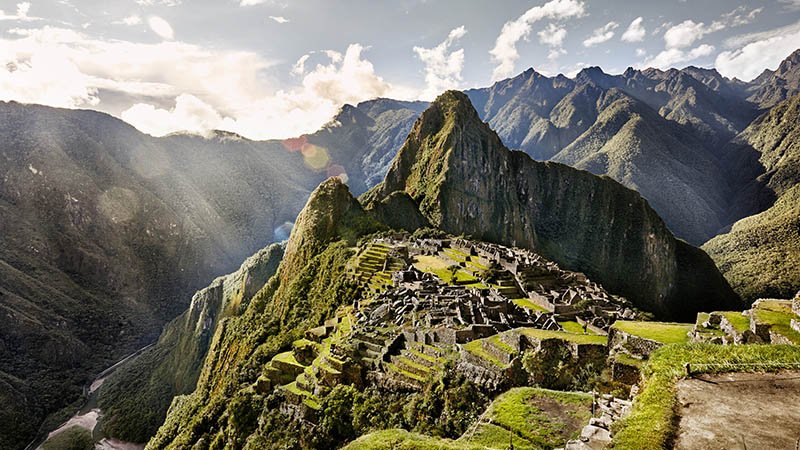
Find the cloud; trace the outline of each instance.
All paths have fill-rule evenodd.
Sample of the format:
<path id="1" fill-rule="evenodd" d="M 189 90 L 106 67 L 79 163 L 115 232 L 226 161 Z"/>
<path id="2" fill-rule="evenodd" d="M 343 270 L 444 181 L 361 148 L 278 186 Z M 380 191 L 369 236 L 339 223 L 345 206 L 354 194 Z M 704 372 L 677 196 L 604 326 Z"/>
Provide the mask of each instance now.
<path id="1" fill-rule="evenodd" d="M 425 66 L 425 75 L 426 87 L 420 95 L 421 99 L 432 99 L 447 89 L 457 88 L 462 81 L 462 72 L 464 65 L 464 48 L 451 51 L 451 47 L 467 33 L 463 25 L 450 31 L 446 39 L 434 48 L 427 48 L 416 46 L 412 49 Z"/>
<path id="2" fill-rule="evenodd" d="M 702 44 L 688 51 L 676 48 L 672 48 L 664 50 L 654 57 L 647 59 L 644 63 L 644 67 L 653 67 L 661 69 L 667 69 L 681 63 L 689 62 L 702 57 L 710 55 L 715 50 L 714 46 L 706 44 Z"/>
<path id="3" fill-rule="evenodd" d="M 290 22 L 290 20 L 282 16 L 269 16 L 270 19 L 280 24 L 284 24 Z"/>
<path id="4" fill-rule="evenodd" d="M 319 64 L 312 70 L 304 74 L 301 85 L 262 96 L 250 94 L 250 98 L 239 103 L 237 108 L 230 108 L 225 113 L 219 105 L 219 99 L 183 94 L 176 97 L 174 107 L 168 109 L 145 103 L 136 104 L 122 113 L 123 118 L 142 131 L 158 136 L 170 132 L 184 130 L 202 133 L 212 129 L 220 129 L 235 132 L 247 137 L 257 139 L 294 137 L 317 129 L 330 120 L 343 103 L 355 104 L 361 101 L 383 96 L 401 96 L 409 94 L 393 87 L 375 74 L 373 65 L 362 57 L 363 47 L 359 44 L 350 44 L 344 54 L 336 52 L 330 54 L 340 55 L 337 61 L 331 58 L 328 64 Z M 247 89 L 237 88 L 242 94 L 247 94 Z"/>
<path id="5" fill-rule="evenodd" d="M 253 6 L 265 3 L 268 0 L 241 0 L 240 2 L 240 6 Z"/>
<path id="6" fill-rule="evenodd" d="M 567 30 L 563 27 L 557 25 L 551 22 L 546 28 L 537 33 L 540 42 L 551 47 L 561 47 L 567 34 Z"/>
<path id="7" fill-rule="evenodd" d="M 17 21 L 26 22 L 38 20 L 42 20 L 40 18 L 36 17 L 29 16 L 29 12 L 31 7 L 31 2 L 22 2 L 16 4 L 16 9 L 14 14 L 6 14 L 4 10 L 0 10 L 0 21 Z"/>
<path id="8" fill-rule="evenodd" d="M 636 56 L 638 57 L 642 57 L 646 55 L 647 53 L 647 51 L 643 48 L 637 48 L 636 51 Z"/>
<path id="9" fill-rule="evenodd" d="M 146 6 L 161 5 L 170 7 L 177 6 L 182 4 L 182 0 L 136 0 L 137 5 Z"/>
<path id="10" fill-rule="evenodd" d="M 613 38 L 615 29 L 618 28 L 619 24 L 613 21 L 611 21 L 602 27 L 595 29 L 592 35 L 583 41 L 583 45 L 586 47 L 590 47 L 596 45 L 606 42 Z"/>
<path id="11" fill-rule="evenodd" d="M 168 40 L 174 40 L 174 31 L 170 24 L 165 20 L 157 16 L 153 16 L 148 19 L 148 24 L 153 32 L 163 39 Z"/>
<path id="12" fill-rule="evenodd" d="M 525 13 L 515 20 L 506 22 L 497 38 L 494 46 L 490 51 L 491 57 L 497 64 L 493 71 L 492 80 L 496 81 L 512 75 L 516 61 L 520 58 L 516 47 L 518 42 L 523 39 L 527 39 L 531 31 L 533 24 L 543 19 L 563 19 L 582 16 L 585 12 L 585 7 L 583 1 L 571 0 L 552 0 L 542 5 L 528 9 Z"/>
<path id="13" fill-rule="evenodd" d="M 631 22 L 626 30 L 621 37 L 621 40 L 627 42 L 642 42 L 646 34 L 646 30 L 642 24 L 643 22 L 643 17 L 638 17 Z"/>
<path id="14" fill-rule="evenodd" d="M 120 24 L 130 26 L 138 25 L 142 23 L 142 18 L 138 15 L 134 14 L 124 18 L 121 20 L 115 21 L 111 23 L 116 24 Z"/>
<path id="15" fill-rule="evenodd" d="M 295 75 L 302 76 L 305 72 L 305 65 L 306 61 L 310 58 L 311 54 L 305 54 L 300 57 L 292 67 L 291 73 Z"/>
<path id="16" fill-rule="evenodd" d="M 780 63 L 784 59 L 796 49 L 800 40 L 800 21 L 795 24 L 766 32 L 744 35 L 733 38 L 729 42 L 741 45 L 741 47 L 721 52 L 715 60 L 715 66 L 718 71 L 725 76 L 738 78 L 742 80 L 751 80 L 760 74 L 765 68 L 776 69 Z"/>
<path id="17" fill-rule="evenodd" d="M 181 94 L 175 100 L 175 106 L 169 110 L 158 108 L 152 105 L 139 103 L 122 112 L 121 117 L 125 121 L 150 134 L 160 136 L 177 131 L 183 131 L 204 134 L 221 126 L 223 118 L 214 108 L 191 94 Z"/>
<path id="18" fill-rule="evenodd" d="M 664 33 L 664 39 L 667 49 L 679 49 L 688 47 L 701 38 L 706 34 L 724 29 L 725 25 L 721 22 L 716 21 L 707 27 L 703 22 L 697 23 L 691 20 L 686 20 L 677 25 L 671 27 Z"/>

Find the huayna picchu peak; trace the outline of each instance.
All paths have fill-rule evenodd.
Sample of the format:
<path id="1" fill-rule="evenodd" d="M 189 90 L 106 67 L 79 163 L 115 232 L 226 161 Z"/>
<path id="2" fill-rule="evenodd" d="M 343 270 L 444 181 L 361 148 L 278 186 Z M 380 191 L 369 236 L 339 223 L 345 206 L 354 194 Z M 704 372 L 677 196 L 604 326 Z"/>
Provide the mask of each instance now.
<path id="1" fill-rule="evenodd" d="M 513 152 L 504 147 L 498 136 L 479 117 L 465 94 L 452 91 L 442 94 L 420 117 L 386 176 L 386 180 L 363 197 L 367 205 L 398 191 L 405 192 L 419 204 L 419 211 L 435 226 L 454 235 L 465 234 L 482 240 L 530 248 L 567 268 L 583 272 L 631 300 L 641 308 L 674 318 L 687 317 L 705 308 L 725 308 L 737 305 L 737 297 L 706 254 L 682 241 L 675 239 L 658 216 L 641 196 L 608 178 L 602 178 L 561 164 L 536 162 L 522 152 Z"/>
<path id="2" fill-rule="evenodd" d="M 47 2 L 17 0 L 0 13 L 0 450 L 483 450 L 798 449 L 800 432 L 800 133 L 800 31 L 798 0 L 720 2 L 628 2 L 620 9 L 585 0 L 532 0 L 528 2 L 327 2 L 141 0 L 100 8 L 86 0 Z"/>

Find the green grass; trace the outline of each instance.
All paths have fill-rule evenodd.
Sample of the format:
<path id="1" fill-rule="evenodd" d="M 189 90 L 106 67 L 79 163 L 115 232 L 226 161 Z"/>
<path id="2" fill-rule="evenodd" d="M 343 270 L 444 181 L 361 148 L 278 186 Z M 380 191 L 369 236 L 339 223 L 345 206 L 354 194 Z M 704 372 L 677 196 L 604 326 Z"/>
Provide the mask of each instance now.
<path id="1" fill-rule="evenodd" d="M 500 368 L 504 367 L 507 365 L 495 356 L 487 351 L 482 344 L 482 340 L 474 340 L 463 345 L 463 349 L 472 354 L 491 363 Z"/>
<path id="2" fill-rule="evenodd" d="M 492 402 L 483 423 L 479 424 L 474 436 L 462 436 L 461 441 L 476 443 L 492 448 L 507 448 L 513 432 L 515 448 L 552 448 L 561 446 L 569 439 L 575 436 L 586 423 L 591 415 L 592 396 L 590 394 L 555 391 L 529 387 L 513 388 L 502 394 Z M 571 418 L 567 424 L 563 418 Z M 558 414 L 553 414 L 554 410 L 558 410 Z"/>
<path id="3" fill-rule="evenodd" d="M 740 333 L 750 329 L 750 319 L 739 311 L 726 311 L 719 313 L 728 320 L 736 331 Z"/>
<path id="4" fill-rule="evenodd" d="M 615 362 L 622 364 L 631 366 L 640 367 L 644 364 L 645 360 L 634 358 L 628 354 L 622 353 L 618 353 L 613 356 Z"/>
<path id="5" fill-rule="evenodd" d="M 651 340 L 665 344 L 684 343 L 689 342 L 690 338 L 688 334 L 693 329 L 693 324 L 637 321 L 616 321 L 612 327 L 632 335 Z"/>
<path id="6" fill-rule="evenodd" d="M 402 375 L 420 382 L 425 382 L 425 377 L 419 375 L 408 371 L 401 368 L 394 364 L 390 363 L 384 363 L 388 370 Z"/>
<path id="7" fill-rule="evenodd" d="M 476 425 L 474 431 L 466 433 L 456 441 L 431 437 L 398 429 L 393 429 L 374 432 L 361 437 L 346 446 L 345 450 L 506 450 L 512 440 L 515 448 L 521 450 L 532 450 L 562 446 L 570 438 L 575 437 L 586 423 L 590 416 L 592 398 L 590 394 L 561 392 L 528 387 L 511 389 L 497 397 L 488 408 L 481 422 Z"/>
<path id="8" fill-rule="evenodd" d="M 554 331 L 529 328 L 524 328 L 519 331 L 526 335 L 538 339 L 560 339 L 579 344 L 592 344 L 605 345 L 607 342 L 607 336 L 571 333 L 562 331 Z"/>
<path id="9" fill-rule="evenodd" d="M 559 323 L 564 329 L 564 331 L 572 333 L 583 334 L 593 334 L 591 335 L 598 334 L 593 331 L 587 327 L 586 331 L 584 332 L 583 326 L 579 323 L 575 321 L 564 321 Z"/>
<path id="10" fill-rule="evenodd" d="M 548 312 L 548 310 L 540 305 L 534 302 L 527 298 L 519 298 L 515 299 L 511 299 L 512 302 L 518 306 L 536 311 Z"/>
<path id="11" fill-rule="evenodd" d="M 378 431 L 361 437 L 347 445 L 343 450 L 486 450 L 486 446 L 457 442 L 447 439 L 434 438 L 416 433 L 412 433 L 401 429 L 391 429 L 389 430 Z"/>
<path id="12" fill-rule="evenodd" d="M 293 352 L 291 351 L 281 353 L 277 354 L 273 359 L 276 361 L 278 361 L 293 365 L 305 367 L 297 361 Z"/>
<path id="13" fill-rule="evenodd" d="M 414 349 L 408 349 L 407 351 L 412 354 L 416 356 L 433 364 L 439 363 L 438 362 L 438 358 L 435 357 L 424 353 L 418 350 Z"/>
<path id="14" fill-rule="evenodd" d="M 685 375 L 685 363 L 690 363 L 693 372 L 716 373 L 724 372 L 778 370 L 785 368 L 796 368 L 800 361 L 800 347 L 785 345 L 767 345 L 725 346 L 710 344 L 673 344 L 662 347 L 652 354 L 647 364 L 642 368 L 643 382 L 643 390 L 636 398 L 630 415 L 615 425 L 614 450 L 621 449 L 666 448 L 676 432 L 675 425 L 675 416 L 677 409 L 676 382 Z"/>
<path id="15" fill-rule="evenodd" d="M 796 344 L 800 344 L 800 334 L 791 327 L 791 320 L 794 318 L 800 319 L 792 311 L 790 301 L 763 301 L 753 310 L 757 322 L 771 325 L 771 329 L 790 340 Z"/>

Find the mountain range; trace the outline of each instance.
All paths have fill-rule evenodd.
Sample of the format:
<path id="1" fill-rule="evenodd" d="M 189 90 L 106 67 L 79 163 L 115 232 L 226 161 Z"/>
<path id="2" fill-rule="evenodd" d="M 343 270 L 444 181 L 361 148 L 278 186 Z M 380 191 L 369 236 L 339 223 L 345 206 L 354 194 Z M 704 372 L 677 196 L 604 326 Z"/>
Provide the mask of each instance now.
<path id="1" fill-rule="evenodd" d="M 685 317 L 700 308 L 735 304 L 737 299 L 705 253 L 682 241 L 704 246 L 738 294 L 748 301 L 798 288 L 794 277 L 774 283 L 790 267 L 798 220 L 796 182 L 800 51 L 749 83 L 725 78 L 713 69 L 629 70 L 612 76 L 595 67 L 582 70 L 575 78 L 543 76 L 532 69 L 487 88 L 449 94 L 435 104 L 379 99 L 345 107 L 319 131 L 293 139 L 255 142 L 224 131 L 202 136 L 179 134 L 154 139 L 105 114 L 8 103 L 1 104 L 0 251 L 0 399 L 0 447 L 23 448 L 44 421 L 45 430 L 62 419 L 57 413 L 79 399 L 88 376 L 154 339 L 163 325 L 186 308 L 192 293 L 216 276 L 236 269 L 243 259 L 275 240 L 282 240 L 312 190 L 329 175 L 345 175 L 350 193 L 363 196 L 365 229 L 434 227 L 495 242 L 533 247 L 568 268 L 584 272 L 646 309 L 666 317 Z M 190 329 L 201 322 L 194 307 L 166 328 L 160 340 L 194 355 L 193 367 L 183 365 L 171 386 L 154 400 L 158 407 L 145 435 L 151 434 L 165 408 L 163 399 L 190 391 L 210 344 L 195 346 L 194 339 L 169 330 Z M 144 367 L 171 368 L 160 345 Z M 121 397 L 108 394 L 107 408 L 125 410 Z M 213 314 L 205 338 L 214 333 L 220 318 Z M 210 303 L 225 304 L 234 298 L 228 292 Z M 125 389 L 125 384 L 110 382 L 106 392 Z"/>

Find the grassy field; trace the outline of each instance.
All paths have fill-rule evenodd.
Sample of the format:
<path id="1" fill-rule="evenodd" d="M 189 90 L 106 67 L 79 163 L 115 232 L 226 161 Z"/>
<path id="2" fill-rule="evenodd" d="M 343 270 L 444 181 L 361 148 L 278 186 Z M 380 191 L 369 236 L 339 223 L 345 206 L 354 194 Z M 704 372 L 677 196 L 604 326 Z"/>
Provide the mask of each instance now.
<path id="1" fill-rule="evenodd" d="M 548 312 L 548 310 L 540 305 L 534 302 L 527 298 L 519 298 L 515 299 L 511 299 L 512 302 L 518 306 L 536 311 Z"/>
<path id="2" fill-rule="evenodd" d="M 637 321 L 616 321 L 612 327 L 632 335 L 666 344 L 684 343 L 689 342 L 690 338 L 688 334 L 693 329 L 693 324 Z"/>
<path id="3" fill-rule="evenodd" d="M 791 308 L 791 301 L 772 300 L 768 301 L 761 301 L 753 311 L 757 322 L 771 325 L 772 330 L 791 340 L 794 344 L 800 344 L 800 333 L 791 328 L 791 320 L 798 317 L 793 312 Z"/>
<path id="4" fill-rule="evenodd" d="M 787 345 L 761 345 L 725 346 L 710 344 L 673 344 L 662 347 L 652 354 L 647 364 L 642 369 L 643 381 L 643 390 L 636 398 L 630 415 L 615 425 L 614 449 L 667 448 L 675 434 L 676 388 L 677 381 L 686 375 L 685 364 L 690 362 L 692 373 L 705 373 L 775 371 L 787 368 L 797 368 L 800 363 L 800 347 Z"/>
<path id="5" fill-rule="evenodd" d="M 531 337 L 539 339 L 560 339 L 579 344 L 593 344 L 604 345 L 608 342 L 606 336 L 578 333 L 574 333 L 559 331 L 554 331 L 529 328 L 519 330 L 524 334 Z"/>
<path id="6" fill-rule="evenodd" d="M 735 330 L 741 333 L 749 329 L 750 327 L 750 322 L 749 318 L 738 311 L 727 311 L 719 313 L 729 321 Z"/>

